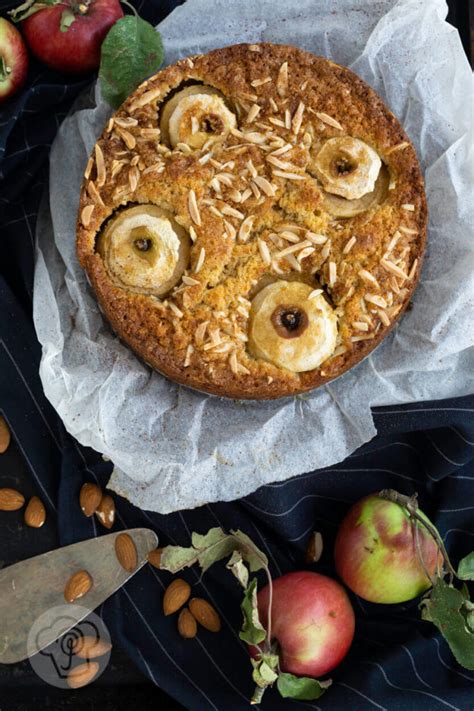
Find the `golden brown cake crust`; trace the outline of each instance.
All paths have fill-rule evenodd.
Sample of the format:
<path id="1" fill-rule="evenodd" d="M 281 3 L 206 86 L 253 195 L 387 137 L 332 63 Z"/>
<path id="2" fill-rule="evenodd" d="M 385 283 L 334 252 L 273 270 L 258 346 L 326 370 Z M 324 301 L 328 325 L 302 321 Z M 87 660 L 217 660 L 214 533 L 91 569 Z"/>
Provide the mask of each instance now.
<path id="1" fill-rule="evenodd" d="M 270 399 L 311 390 L 342 374 L 370 353 L 387 334 L 409 303 L 419 277 L 425 247 L 427 212 L 422 176 L 414 148 L 395 117 L 370 87 L 345 67 L 290 46 L 267 44 L 241 44 L 185 59 L 151 77 L 132 94 L 108 123 L 89 161 L 81 191 L 77 235 L 77 252 L 100 304 L 114 331 L 149 365 L 175 381 L 206 392 L 234 398 Z M 269 277 L 299 279 L 322 287 L 340 319 L 338 342 L 335 354 L 314 370 L 296 374 L 250 355 L 247 344 L 249 302 L 260 285 L 268 283 Z M 198 284 L 181 284 L 166 299 L 135 293 L 116 285 L 96 247 L 97 237 L 110 216 L 117 210 L 136 203 L 153 203 L 175 215 L 177 222 L 195 234 L 187 274 Z M 376 150 L 388 172 L 390 185 L 382 201 L 352 218 L 338 218 L 326 211 L 324 195 L 312 167 L 313 149 L 327 139 L 343 135 L 359 138 Z M 223 143 L 190 152 L 180 144 L 173 150 L 160 143 L 160 106 L 185 82 L 208 84 L 221 92 L 237 115 L 237 129 Z M 328 239 L 299 261 L 293 256 L 275 261 L 282 244 L 277 232 L 285 228 L 304 238 L 305 230 Z M 268 156 L 290 142 L 291 150 L 279 156 L 301 179 L 279 176 Z M 251 183 L 254 170 L 269 182 L 275 194 L 271 196 Z M 247 241 L 238 239 L 243 220 L 253 215 L 253 226 Z M 196 195 L 201 225 L 193 221 L 189 206 L 190 190 Z M 250 186 L 252 193 L 243 203 L 232 201 L 236 191 L 241 194 Z M 224 181 L 217 193 L 210 183 L 216 176 Z M 287 87 L 282 66 L 288 64 Z"/>

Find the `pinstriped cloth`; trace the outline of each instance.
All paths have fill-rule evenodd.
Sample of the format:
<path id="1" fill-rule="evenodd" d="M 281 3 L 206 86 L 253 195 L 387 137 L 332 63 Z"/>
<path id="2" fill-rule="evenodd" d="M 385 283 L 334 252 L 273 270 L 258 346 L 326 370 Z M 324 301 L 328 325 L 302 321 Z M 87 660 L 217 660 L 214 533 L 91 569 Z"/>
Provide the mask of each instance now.
<path id="1" fill-rule="evenodd" d="M 388 486 L 409 494 L 418 490 L 422 507 L 438 526 L 455 561 L 474 548 L 474 396 L 452 400 L 379 408 L 374 415 L 379 436 L 343 462 L 328 469 L 309 473 L 287 482 L 270 485 L 237 502 L 217 504 L 165 516 L 143 512 L 119 499 L 117 528 L 149 526 L 156 530 L 162 543 L 188 544 L 190 531 L 219 526 L 244 529 L 268 554 L 273 576 L 303 566 L 303 553 L 311 530 L 322 531 L 325 549 L 317 570 L 334 575 L 332 549 L 337 526 L 350 504 L 368 493 Z M 84 480 L 106 483 L 111 468 L 95 452 L 80 447 L 66 432 L 42 393 L 38 372 L 40 353 L 31 322 L 32 267 L 36 213 L 46 178 L 46 156 L 58 124 L 85 81 L 64 84 L 63 79 L 34 65 L 28 90 L 0 115 L 0 153 L 4 154 L 1 164 L 0 210 L 2 257 L 0 264 L 0 406 L 8 420 L 51 515 L 56 516 L 62 545 L 100 534 L 93 519 L 84 519 L 77 505 L 78 492 Z M 193 586 L 193 593 L 213 601 L 223 619 L 223 632 L 217 636 L 203 631 L 196 640 L 184 642 L 176 634 L 175 620 L 161 615 L 160 597 L 171 576 L 148 567 L 103 606 L 102 613 L 115 642 L 121 644 L 145 674 L 188 709 L 247 710 L 251 685 L 247 653 L 237 634 L 240 625 L 239 590 L 228 573 L 218 564 L 200 582 L 198 572 L 191 570 L 184 575 Z M 474 708 L 473 673 L 459 668 L 436 629 L 420 620 L 416 602 L 392 606 L 372 605 L 351 596 L 357 616 L 356 640 L 348 657 L 334 675 L 333 688 L 318 702 L 299 702 L 302 708 L 361 711 L 373 708 L 406 711 L 454 709 L 470 711 Z M 157 23 L 176 3 L 152 2 L 145 7 L 151 21 Z M 283 709 L 294 703 L 281 700 L 275 692 L 268 692 L 262 708 Z"/>

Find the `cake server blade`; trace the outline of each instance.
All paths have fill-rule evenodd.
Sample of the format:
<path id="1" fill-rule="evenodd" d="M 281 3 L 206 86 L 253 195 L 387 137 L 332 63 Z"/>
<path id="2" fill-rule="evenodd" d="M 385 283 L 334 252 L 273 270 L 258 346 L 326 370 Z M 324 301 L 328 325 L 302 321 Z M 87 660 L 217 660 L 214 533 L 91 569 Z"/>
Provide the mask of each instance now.
<path id="1" fill-rule="evenodd" d="M 122 568 L 115 555 L 115 539 L 123 531 L 102 536 L 54 550 L 0 570 L 0 663 L 9 664 L 21 661 L 40 651 L 71 629 L 127 582 L 147 561 L 148 553 L 157 546 L 158 540 L 155 532 L 144 527 L 126 531 L 134 541 L 138 555 L 138 566 L 132 574 Z M 85 596 L 75 601 L 63 623 L 64 629 L 58 622 L 55 608 L 67 605 L 64 596 L 65 585 L 72 574 L 80 570 L 86 570 L 93 578 L 93 586 Z M 41 647 L 27 638 L 35 621 L 42 615 L 50 612 L 50 634 L 41 634 Z"/>

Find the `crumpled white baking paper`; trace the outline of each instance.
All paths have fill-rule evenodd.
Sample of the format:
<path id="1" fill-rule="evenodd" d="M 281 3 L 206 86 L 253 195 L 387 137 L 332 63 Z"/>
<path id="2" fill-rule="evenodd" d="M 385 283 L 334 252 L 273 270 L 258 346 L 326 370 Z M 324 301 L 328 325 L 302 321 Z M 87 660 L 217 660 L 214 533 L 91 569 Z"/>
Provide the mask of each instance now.
<path id="1" fill-rule="evenodd" d="M 50 190 L 38 223 L 33 317 L 43 352 L 40 372 L 45 392 L 70 432 L 81 442 L 107 455 L 116 464 L 109 487 L 144 509 L 166 513 L 219 500 L 232 500 L 246 495 L 263 485 L 338 462 L 375 435 L 370 406 L 462 395 L 474 391 L 474 246 L 470 163 L 473 141 L 469 136 L 472 77 L 456 31 L 445 22 L 446 4 L 441 0 L 297 0 L 188 0 L 160 25 L 168 64 L 182 57 L 232 43 L 267 41 L 293 44 L 350 67 L 376 89 L 403 124 L 416 147 L 425 172 L 430 218 L 428 254 L 412 309 L 373 355 L 340 379 L 308 395 L 274 402 L 237 402 L 204 395 L 173 384 L 141 363 L 114 335 L 103 318 L 75 255 L 75 225 L 80 184 L 87 158 L 110 112 L 96 89 L 95 101 L 83 101 L 62 125 L 51 152 Z"/>

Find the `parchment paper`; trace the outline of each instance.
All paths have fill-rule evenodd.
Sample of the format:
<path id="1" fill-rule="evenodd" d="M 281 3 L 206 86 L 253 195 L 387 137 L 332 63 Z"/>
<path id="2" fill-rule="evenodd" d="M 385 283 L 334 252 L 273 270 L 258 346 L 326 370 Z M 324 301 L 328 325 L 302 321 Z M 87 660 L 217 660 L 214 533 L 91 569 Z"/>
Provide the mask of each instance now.
<path id="1" fill-rule="evenodd" d="M 38 223 L 34 305 L 34 318 L 43 353 L 40 372 L 45 391 L 72 436 L 111 458 L 115 465 L 109 487 L 144 509 L 165 513 L 218 500 L 231 500 L 248 494 L 264 484 L 337 463 L 376 434 L 369 406 L 462 395 L 474 391 L 474 255 L 472 177 L 472 76 L 455 29 L 445 23 L 446 5 L 440 0 L 297 0 L 189 0 L 160 25 L 168 64 L 190 54 L 241 41 L 291 43 L 349 66 L 377 90 L 402 123 L 415 144 L 425 172 L 430 218 L 428 254 L 412 309 L 376 352 L 345 376 L 309 395 L 267 403 L 231 401 L 201 394 L 176 385 L 148 369 L 109 331 L 75 256 L 75 224 L 81 178 L 89 154 L 110 112 L 96 89 L 95 102 L 85 97 L 63 124 L 51 152 L 50 190 Z"/>

